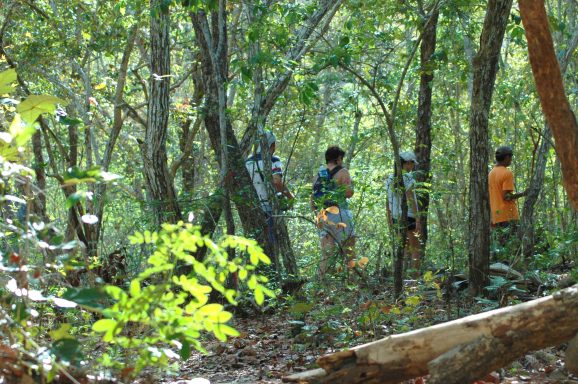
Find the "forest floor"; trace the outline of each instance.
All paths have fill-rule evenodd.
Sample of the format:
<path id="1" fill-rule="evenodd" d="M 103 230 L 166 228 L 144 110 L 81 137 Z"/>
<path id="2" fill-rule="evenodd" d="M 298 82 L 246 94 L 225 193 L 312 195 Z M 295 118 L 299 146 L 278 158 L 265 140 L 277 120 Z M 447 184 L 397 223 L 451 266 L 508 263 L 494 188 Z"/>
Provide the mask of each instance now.
<path id="1" fill-rule="evenodd" d="M 208 354 L 195 353 L 182 365 L 179 378 L 168 382 L 185 383 L 195 378 L 205 378 L 212 384 L 239 383 L 281 383 L 282 377 L 298 372 L 317 368 L 316 359 L 323 355 L 376 340 L 391 334 L 396 334 L 455 319 L 494 308 L 500 305 L 510 305 L 521 301 L 515 295 L 505 295 L 494 300 L 473 301 L 463 292 L 455 292 L 449 299 L 433 281 L 406 281 L 405 296 L 396 302 L 391 299 L 391 290 L 387 283 L 366 284 L 364 289 L 358 284 L 347 284 L 342 280 L 335 280 L 323 288 L 308 283 L 297 295 L 286 297 L 282 306 L 257 308 L 251 313 L 237 313 L 233 324 L 242 335 L 224 344 L 216 341 L 206 343 Z M 567 374 L 564 368 L 564 345 L 530 353 L 477 383 L 569 383 L 578 384 L 578 378 Z M 428 382 L 427 377 L 417 382 Z"/>

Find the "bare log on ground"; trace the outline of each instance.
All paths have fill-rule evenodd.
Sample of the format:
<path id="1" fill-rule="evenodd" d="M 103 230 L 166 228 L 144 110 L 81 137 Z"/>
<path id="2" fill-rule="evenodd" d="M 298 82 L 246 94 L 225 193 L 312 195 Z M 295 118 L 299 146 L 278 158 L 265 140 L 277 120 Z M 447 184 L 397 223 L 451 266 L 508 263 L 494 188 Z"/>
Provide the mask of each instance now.
<path id="1" fill-rule="evenodd" d="M 426 375 L 431 371 L 427 364 L 431 362 L 432 373 L 438 373 L 437 367 L 444 363 L 446 370 L 450 365 L 458 367 L 455 371 L 476 371 L 477 378 L 485 376 L 487 369 L 476 368 L 476 364 L 481 361 L 491 370 L 499 368 L 530 351 L 560 344 L 573 338 L 578 332 L 578 284 L 553 295 L 517 305 L 475 315 L 402 334 L 390 336 L 381 340 L 318 358 L 317 363 L 326 373 L 314 370 L 283 378 L 284 382 L 315 383 L 396 383 L 415 377 Z M 477 354 L 477 358 L 468 361 L 468 355 Z M 432 361 L 441 356 L 443 363 Z M 450 382 L 468 382 L 469 379 Z"/>

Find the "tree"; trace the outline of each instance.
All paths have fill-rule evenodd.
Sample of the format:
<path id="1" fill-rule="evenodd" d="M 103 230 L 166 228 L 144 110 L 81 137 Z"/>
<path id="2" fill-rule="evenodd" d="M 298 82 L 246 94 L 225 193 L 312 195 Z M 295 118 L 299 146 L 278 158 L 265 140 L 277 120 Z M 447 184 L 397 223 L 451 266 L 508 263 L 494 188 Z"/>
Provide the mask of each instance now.
<path id="1" fill-rule="evenodd" d="M 439 8 L 435 7 L 432 12 L 430 23 L 425 23 L 425 13 L 423 9 L 419 10 L 426 26 L 423 35 L 420 50 L 421 69 L 419 94 L 418 99 L 418 118 L 416 130 L 416 138 L 415 151 L 419 164 L 416 168 L 416 181 L 428 184 L 431 184 L 431 151 L 432 141 L 431 137 L 432 91 L 434 75 L 435 61 L 433 57 L 436 47 L 436 35 L 439 13 Z M 422 220 L 422 240 L 423 248 L 422 252 L 424 252 L 428 234 L 428 229 L 427 225 L 429 205 L 430 198 L 429 187 L 425 187 L 428 189 L 418 197 L 420 213 L 420 220 Z"/>
<path id="2" fill-rule="evenodd" d="M 477 295 L 481 294 L 488 281 L 488 277 L 490 242 L 490 214 L 488 190 L 487 167 L 489 156 L 489 145 L 488 122 L 500 51 L 513 0 L 489 0 L 488 6 L 480 39 L 480 46 L 473 63 L 474 80 L 470 112 L 470 172 L 469 195 L 469 240 L 468 245 L 470 288 L 472 294 Z"/>
<path id="3" fill-rule="evenodd" d="M 152 201 L 152 208 L 156 225 L 166 222 L 176 222 L 181 218 L 181 214 L 176 197 L 172 178 L 168 168 L 168 162 L 166 150 L 166 142 L 168 126 L 170 98 L 169 92 L 171 72 L 170 61 L 170 17 L 169 6 L 161 0 L 150 0 L 151 13 L 150 24 L 151 48 L 149 65 L 150 69 L 149 85 L 150 95 L 148 103 L 148 115 L 143 151 L 144 169 L 147 181 L 147 189 Z"/>
<path id="4" fill-rule="evenodd" d="M 549 31 L 548 20 L 543 1 L 531 1 L 521 0 L 519 4 L 528 44 L 529 57 L 543 111 L 554 136 L 557 154 L 561 162 L 564 181 L 564 185 L 574 209 L 578 211 L 578 127 L 576 119 L 565 94 L 561 70 L 554 49 L 551 35 Z"/>

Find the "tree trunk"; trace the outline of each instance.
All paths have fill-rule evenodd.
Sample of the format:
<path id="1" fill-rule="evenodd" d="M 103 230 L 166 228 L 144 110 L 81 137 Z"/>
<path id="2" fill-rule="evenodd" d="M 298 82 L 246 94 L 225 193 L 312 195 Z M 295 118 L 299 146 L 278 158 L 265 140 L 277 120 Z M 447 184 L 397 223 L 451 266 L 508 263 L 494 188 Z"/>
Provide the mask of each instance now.
<path id="1" fill-rule="evenodd" d="M 194 163 L 194 158 L 191 152 L 187 150 L 187 145 L 188 139 L 191 134 L 191 130 L 192 120 L 188 118 L 180 124 L 181 130 L 179 134 L 179 147 L 184 157 L 181 161 L 181 171 L 183 186 L 184 191 L 193 191 L 194 187 L 195 174 L 194 171 L 195 170 Z"/>
<path id="2" fill-rule="evenodd" d="M 522 250 L 522 254 L 526 259 L 531 256 L 535 242 L 534 235 L 534 207 L 540 196 L 544 180 L 547 160 L 550 147 L 551 131 L 547 125 L 543 129 L 542 140 L 538 152 L 535 167 L 528 188 L 528 194 L 525 199 L 521 215 L 518 235 L 521 241 Z"/>
<path id="3" fill-rule="evenodd" d="M 430 22 L 426 26 L 422 36 L 421 48 L 421 67 L 420 86 L 418 104 L 418 119 L 416 133 L 415 153 L 419 163 L 415 173 L 417 182 L 427 183 L 431 183 L 430 165 L 432 140 L 431 137 L 431 114 L 432 90 L 434 74 L 434 63 L 432 59 L 436 46 L 436 34 L 439 15 L 439 9 L 437 6 L 433 11 Z M 420 215 L 419 215 L 422 225 L 422 254 L 426 244 L 428 235 L 428 229 L 427 225 L 430 196 L 429 191 L 425 191 L 418 194 L 418 199 Z"/>
<path id="4" fill-rule="evenodd" d="M 37 131 L 32 138 L 32 142 L 34 158 L 34 164 L 33 168 L 36 176 L 35 190 L 33 190 L 33 208 L 32 212 L 41 220 L 47 223 L 49 220 L 46 211 L 46 173 L 44 169 L 44 156 L 42 152 L 42 139 L 41 132 Z"/>
<path id="5" fill-rule="evenodd" d="M 235 136 L 229 118 L 225 114 L 225 126 L 221 126 L 219 116 L 219 86 L 216 82 L 217 78 L 215 71 L 222 71 L 220 79 L 228 79 L 228 57 L 222 53 L 227 49 L 215 50 L 215 43 L 219 40 L 219 46 L 225 47 L 227 43 L 226 35 L 218 35 L 221 28 L 217 28 L 218 17 L 215 13 L 211 15 L 212 28 L 209 28 L 207 16 L 203 11 L 190 14 L 200 52 L 203 82 L 206 92 L 205 107 L 205 125 L 213 148 L 219 160 L 221 168 L 228 170 L 225 180 L 224 187 L 237 207 L 245 235 L 256 238 L 265 248 L 265 252 L 275 260 L 275 248 L 268 240 L 265 214 L 261 209 L 249 174 L 245 166 L 243 152 Z M 298 39 L 288 55 L 291 60 L 299 61 L 310 48 L 309 38 L 313 35 L 318 38 L 314 33 L 319 23 L 325 28 L 341 4 L 341 0 L 337 1 L 324 0 L 318 9 L 298 34 Z M 263 124 L 277 100 L 288 84 L 294 70 L 289 70 L 274 81 L 272 85 L 254 105 L 253 116 L 246 133 L 246 146 L 248 147 L 257 130 L 257 122 Z M 225 139 L 228 152 L 224 165 L 221 146 Z M 294 258 L 289 255 L 287 265 L 292 265 Z M 281 228 L 281 236 L 286 232 L 286 228 Z M 219 51 L 221 55 L 210 56 Z M 222 132 L 227 135 L 224 139 Z M 213 59 L 218 58 L 218 63 Z"/>
<path id="6" fill-rule="evenodd" d="M 578 331 L 578 285 L 576 285 L 550 296 L 513 306 L 470 316 L 453 321 L 398 335 L 389 336 L 381 340 L 318 358 L 317 363 L 324 371 L 316 370 L 299 374 L 300 383 L 397 383 L 414 377 L 423 376 L 430 372 L 436 377 L 444 377 L 444 381 L 434 381 L 440 383 L 467 383 L 485 376 L 485 374 L 503 366 L 530 351 L 560 344 L 573 338 Z M 468 359 L 468 353 L 456 353 L 456 348 L 476 354 L 477 359 Z M 487 340 L 491 340 L 491 346 L 500 345 L 498 354 L 493 348 L 487 348 Z M 285 377 L 284 381 L 295 382 L 295 376 Z M 474 376 L 468 376 L 468 372 L 475 372 Z M 454 381 L 453 376 L 462 378 Z"/>
<path id="7" fill-rule="evenodd" d="M 181 219 L 181 213 L 179 208 L 173 183 L 168 167 L 167 161 L 166 142 L 168 126 L 170 98 L 169 92 L 170 84 L 170 37 L 169 33 L 170 21 L 168 6 L 161 0 L 150 0 L 151 15 L 150 30 L 150 71 L 149 88 L 150 94 L 148 108 L 148 120 L 145 134 L 144 151 L 144 170 L 152 203 L 152 207 L 155 223 L 158 226 L 166 221 L 175 222 Z"/>
<path id="8" fill-rule="evenodd" d="M 565 94 L 562 76 L 555 52 L 551 35 L 549 30 L 548 17 L 545 10 L 543 1 L 531 0 L 520 0 L 519 5 L 528 45 L 529 57 L 537 89 L 544 114 L 555 139 L 556 151 L 561 163 L 564 185 L 571 203 L 575 210 L 578 210 L 578 127 L 575 116 Z"/>
<path id="9" fill-rule="evenodd" d="M 488 123 L 493 91 L 501 46 L 512 4 L 512 0 L 489 0 L 480 41 L 480 48 L 473 62 L 474 79 L 470 117 L 470 154 L 469 213 L 469 241 L 468 245 L 470 288 L 472 295 L 478 295 L 482 293 L 483 287 L 487 285 L 490 247 L 490 215 L 488 185 L 488 176 L 489 142 Z"/>

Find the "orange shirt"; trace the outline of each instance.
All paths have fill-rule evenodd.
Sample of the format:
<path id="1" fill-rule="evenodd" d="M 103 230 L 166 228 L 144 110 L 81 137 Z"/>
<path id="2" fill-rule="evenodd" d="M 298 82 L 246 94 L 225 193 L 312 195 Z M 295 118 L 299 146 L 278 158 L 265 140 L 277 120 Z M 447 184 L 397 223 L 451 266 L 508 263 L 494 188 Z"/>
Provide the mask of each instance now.
<path id="1" fill-rule="evenodd" d="M 491 214 L 491 220 L 492 224 L 515 220 L 519 219 L 517 205 L 515 200 L 507 201 L 504 196 L 506 191 L 515 192 L 513 174 L 507 167 L 495 165 L 489 174 L 489 191 Z"/>

